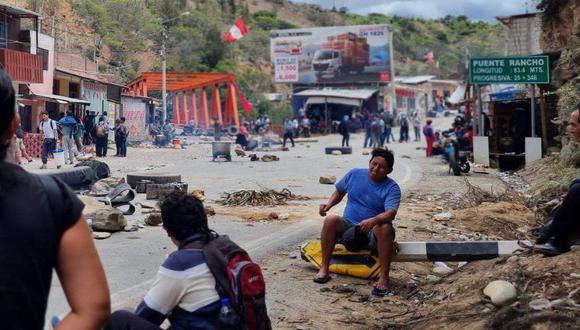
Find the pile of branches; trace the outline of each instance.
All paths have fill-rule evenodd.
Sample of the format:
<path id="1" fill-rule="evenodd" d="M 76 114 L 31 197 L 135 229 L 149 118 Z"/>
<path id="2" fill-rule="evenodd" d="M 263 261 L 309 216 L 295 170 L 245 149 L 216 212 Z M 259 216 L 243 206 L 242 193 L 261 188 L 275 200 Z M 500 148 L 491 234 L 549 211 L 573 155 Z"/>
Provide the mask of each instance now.
<path id="1" fill-rule="evenodd" d="M 278 191 L 271 189 L 265 189 L 260 191 L 252 190 L 241 190 L 231 193 L 223 193 L 221 199 L 217 201 L 220 205 L 229 206 L 269 206 L 286 205 L 289 200 L 305 200 L 310 199 L 307 197 L 293 194 L 291 191 L 285 188 L 280 191 Z"/>
<path id="2" fill-rule="evenodd" d="M 470 206 L 476 206 L 481 204 L 485 202 L 489 202 L 491 203 L 504 201 L 525 204 L 526 200 L 524 196 L 513 188 L 509 187 L 502 193 L 498 193 L 493 190 L 493 186 L 489 192 L 481 188 L 472 184 L 464 177 L 464 181 L 467 187 L 467 191 L 465 195 L 468 202 Z"/>

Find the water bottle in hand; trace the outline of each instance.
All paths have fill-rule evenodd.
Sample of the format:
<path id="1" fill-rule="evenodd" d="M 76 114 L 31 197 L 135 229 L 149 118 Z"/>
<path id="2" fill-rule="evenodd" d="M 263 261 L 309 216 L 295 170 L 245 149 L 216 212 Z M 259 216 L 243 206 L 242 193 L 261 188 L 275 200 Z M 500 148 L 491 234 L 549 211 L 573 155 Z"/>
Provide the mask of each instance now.
<path id="1" fill-rule="evenodd" d="M 235 328 L 239 325 L 240 319 L 239 315 L 235 311 L 230 304 L 229 298 L 221 298 L 221 308 L 219 314 L 219 319 L 221 323 L 225 326 Z"/>

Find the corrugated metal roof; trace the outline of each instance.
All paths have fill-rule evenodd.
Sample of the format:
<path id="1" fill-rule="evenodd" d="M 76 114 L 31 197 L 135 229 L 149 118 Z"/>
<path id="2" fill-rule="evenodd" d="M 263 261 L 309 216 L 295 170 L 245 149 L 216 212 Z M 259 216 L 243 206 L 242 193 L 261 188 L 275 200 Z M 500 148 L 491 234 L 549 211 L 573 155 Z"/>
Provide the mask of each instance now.
<path id="1" fill-rule="evenodd" d="M 437 76 L 429 75 L 425 75 L 423 76 L 417 76 L 405 78 L 400 81 L 401 83 L 406 84 L 418 84 L 426 82 L 431 80 Z"/>
<path id="2" fill-rule="evenodd" d="M 304 96 L 309 97 L 313 96 L 330 97 L 339 98 L 356 99 L 360 99 L 365 100 L 370 98 L 373 94 L 378 91 L 375 89 L 308 89 L 310 90 L 305 90 L 293 95 L 300 96 Z"/>

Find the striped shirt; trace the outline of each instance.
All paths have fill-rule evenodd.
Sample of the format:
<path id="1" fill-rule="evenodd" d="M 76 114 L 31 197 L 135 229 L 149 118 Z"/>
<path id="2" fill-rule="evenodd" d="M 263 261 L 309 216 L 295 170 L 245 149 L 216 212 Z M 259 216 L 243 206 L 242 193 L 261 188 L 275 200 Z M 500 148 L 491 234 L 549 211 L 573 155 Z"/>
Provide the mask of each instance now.
<path id="1" fill-rule="evenodd" d="M 220 297 L 216 290 L 216 281 L 206 263 L 201 250 L 197 249 L 184 249 L 180 248 L 169 256 L 160 268 L 153 285 L 135 312 L 139 316 L 159 326 L 168 317 L 173 330 L 198 329 L 213 329 L 220 309 Z M 187 240 L 193 239 L 195 236 Z"/>

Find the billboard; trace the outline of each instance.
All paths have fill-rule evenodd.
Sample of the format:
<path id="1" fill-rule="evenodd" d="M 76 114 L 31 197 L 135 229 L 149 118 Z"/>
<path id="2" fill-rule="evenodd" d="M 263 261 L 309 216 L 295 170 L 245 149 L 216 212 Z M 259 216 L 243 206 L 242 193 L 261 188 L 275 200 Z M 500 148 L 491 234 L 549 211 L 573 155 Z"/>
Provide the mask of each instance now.
<path id="1" fill-rule="evenodd" d="M 390 45 L 390 25 L 362 25 L 360 26 L 346 26 L 307 28 L 280 30 L 271 30 L 271 58 L 273 67 L 274 81 L 280 83 L 313 84 L 321 83 L 332 84 L 359 82 L 387 82 L 391 80 Z"/>

